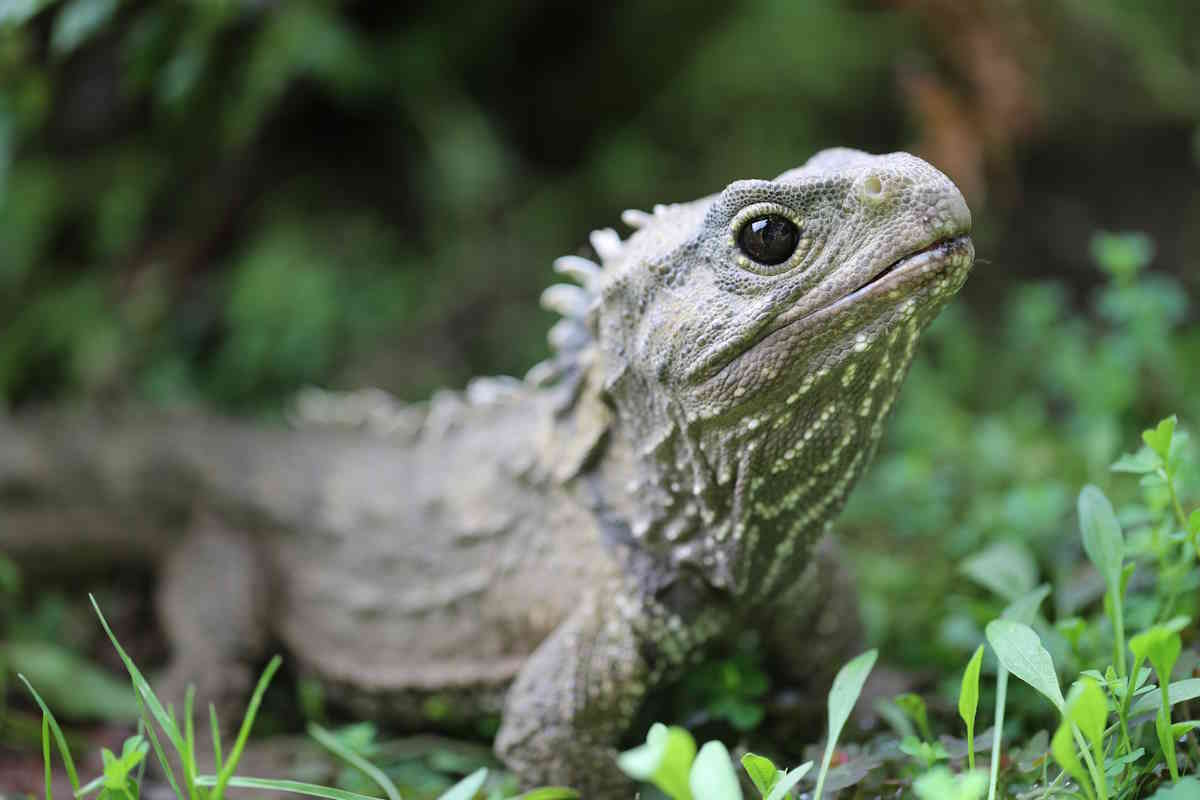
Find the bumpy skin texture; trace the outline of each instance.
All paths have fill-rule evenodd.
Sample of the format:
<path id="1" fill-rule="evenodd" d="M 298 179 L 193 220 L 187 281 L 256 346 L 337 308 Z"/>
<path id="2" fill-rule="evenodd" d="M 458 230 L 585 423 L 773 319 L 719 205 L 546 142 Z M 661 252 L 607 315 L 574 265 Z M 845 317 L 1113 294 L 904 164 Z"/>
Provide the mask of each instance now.
<path id="1" fill-rule="evenodd" d="M 363 424 L 310 426 L 295 432 L 250 430 L 221 421 L 0 423 L 0 498 L 20 496 L 20 504 L 0 500 L 0 546 L 30 565 L 42 554 L 113 552 L 168 559 L 161 604 L 166 627 L 179 646 L 172 677 L 218 676 L 212 691 L 246 686 L 244 667 L 275 636 L 301 665 L 360 713 L 420 722 L 435 694 L 442 719 L 504 707 L 496 751 L 527 783 L 574 784 L 589 798 L 630 796 L 612 757 L 644 696 L 731 633 L 759 624 L 773 653 L 799 671 L 814 670 L 812 636 L 836 643 L 835 599 L 846 593 L 844 577 L 813 549 L 873 455 L 921 331 L 963 282 L 973 262 L 969 210 L 951 181 L 913 155 L 829 150 L 771 181 L 738 181 L 708 199 L 624 215 L 636 232 L 624 242 L 610 229 L 591 236 L 601 264 L 567 256 L 555 265 L 583 285 L 550 287 L 543 302 L 564 315 L 549 336 L 557 354 L 521 381 L 482 378 L 462 394 L 440 393 L 426 409 L 395 407 L 375 395 L 307 396 L 304 417 Z M 742 225 L 767 213 L 792 221 L 800 233 L 793 256 L 769 268 L 750 260 L 738 245 Z M 164 534 L 169 521 L 191 514 L 198 520 L 181 543 Z M 157 525 L 131 509 L 156 508 Z M 54 506 L 69 497 L 75 516 Z"/>

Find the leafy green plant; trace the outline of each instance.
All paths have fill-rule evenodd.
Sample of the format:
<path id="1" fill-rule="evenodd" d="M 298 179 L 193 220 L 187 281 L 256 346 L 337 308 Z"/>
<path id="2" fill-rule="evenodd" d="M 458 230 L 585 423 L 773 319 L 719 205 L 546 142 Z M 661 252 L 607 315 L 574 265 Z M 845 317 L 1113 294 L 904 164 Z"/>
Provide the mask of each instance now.
<path id="1" fill-rule="evenodd" d="M 698 752 L 690 734 L 684 729 L 656 723 L 649 731 L 645 744 L 620 754 L 617 765 L 633 779 L 652 784 L 673 800 L 739 800 L 743 797 L 730 756 L 724 745 L 716 741 L 707 742 Z M 813 797 L 820 798 L 836 744 L 877 657 L 877 651 L 871 650 L 853 659 L 841 668 L 828 695 L 828 731 L 826 748 Z M 807 762 L 789 771 L 781 770 L 766 756 L 748 753 L 741 758 L 742 766 L 764 800 L 790 800 L 792 790 L 811 770 L 813 762 Z"/>

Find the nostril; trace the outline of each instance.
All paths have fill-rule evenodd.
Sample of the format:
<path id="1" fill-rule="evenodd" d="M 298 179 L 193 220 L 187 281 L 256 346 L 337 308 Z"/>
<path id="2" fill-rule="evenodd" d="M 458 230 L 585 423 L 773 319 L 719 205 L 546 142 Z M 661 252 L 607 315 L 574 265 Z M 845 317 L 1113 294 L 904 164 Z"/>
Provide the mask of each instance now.
<path id="1" fill-rule="evenodd" d="M 877 203 L 885 199 L 886 192 L 884 183 L 878 175 L 872 174 L 863 178 L 860 184 L 860 195 L 864 201 L 873 203 Z"/>

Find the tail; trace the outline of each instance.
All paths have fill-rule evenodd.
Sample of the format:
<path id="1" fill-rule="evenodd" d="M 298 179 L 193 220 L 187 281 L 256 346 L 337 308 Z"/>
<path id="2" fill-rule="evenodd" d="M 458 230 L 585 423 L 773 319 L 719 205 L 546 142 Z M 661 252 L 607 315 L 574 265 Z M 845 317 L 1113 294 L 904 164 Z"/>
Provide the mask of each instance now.
<path id="1" fill-rule="evenodd" d="M 61 413 L 14 418 L 0 416 L 0 552 L 29 574 L 95 571 L 118 565 L 145 565 L 157 561 L 182 538 L 193 512 L 199 507 L 242 521 L 271 522 L 283 525 L 305 511 L 325 459 L 336 452 L 328 434 L 262 428 L 219 418 L 128 414 L 114 418 Z"/>

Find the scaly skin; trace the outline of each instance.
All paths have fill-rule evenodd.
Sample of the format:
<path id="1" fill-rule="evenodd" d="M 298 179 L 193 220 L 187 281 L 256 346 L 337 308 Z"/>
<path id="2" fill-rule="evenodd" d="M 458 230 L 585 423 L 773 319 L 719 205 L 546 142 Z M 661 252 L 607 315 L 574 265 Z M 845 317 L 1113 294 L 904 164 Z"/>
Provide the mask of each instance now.
<path id="1" fill-rule="evenodd" d="M 440 393 L 425 411 L 310 394 L 307 417 L 368 417 L 384 437 L 331 425 L 294 432 L 251 430 L 220 421 L 32 422 L 0 429 L 0 497 L 24 497 L 20 504 L 0 500 L 0 546 L 29 566 L 87 536 L 86 518 L 106 551 L 167 559 L 161 608 L 176 647 L 175 680 L 208 675 L 211 693 L 245 687 L 245 669 L 272 635 L 358 713 L 418 720 L 432 692 L 450 709 L 504 708 L 496 750 L 526 783 L 574 784 L 589 798 L 630 796 L 612 757 L 644 696 L 733 632 L 759 625 L 773 654 L 799 671 L 812 669 L 813 653 L 836 653 L 831 632 L 846 583 L 813 549 L 874 453 L 921 331 L 964 281 L 973 260 L 969 210 L 950 180 L 917 157 L 831 149 L 771 181 L 737 181 L 713 197 L 624 216 L 638 230 L 623 243 L 613 230 L 592 234 L 600 265 L 570 256 L 556 264 L 583 284 L 549 288 L 543 301 L 565 317 L 550 333 L 556 355 L 523 381 L 475 381 L 464 396 Z M 751 257 L 743 228 L 768 217 L 794 224 L 793 245 L 773 267 Z M 177 541 L 146 521 L 193 513 L 191 532 Z M 55 503 L 69 497 L 80 513 L 64 518 Z"/>

